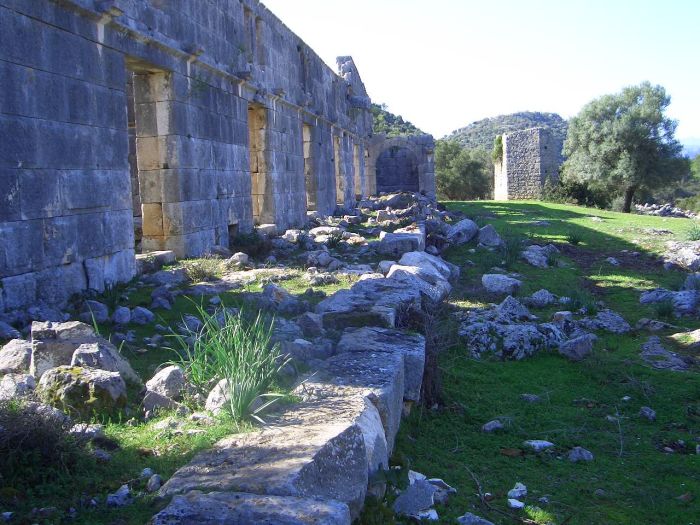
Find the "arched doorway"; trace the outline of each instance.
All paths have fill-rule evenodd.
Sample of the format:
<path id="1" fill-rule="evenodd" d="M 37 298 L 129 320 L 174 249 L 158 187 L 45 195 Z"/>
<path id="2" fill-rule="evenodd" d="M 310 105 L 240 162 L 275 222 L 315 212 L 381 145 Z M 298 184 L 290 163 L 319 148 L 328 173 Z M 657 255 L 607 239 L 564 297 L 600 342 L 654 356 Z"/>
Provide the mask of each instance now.
<path id="1" fill-rule="evenodd" d="M 407 147 L 395 146 L 391 146 L 380 154 L 376 163 L 376 175 L 377 193 L 387 192 L 407 191 L 418 192 L 420 188 L 418 161 L 414 152 Z"/>

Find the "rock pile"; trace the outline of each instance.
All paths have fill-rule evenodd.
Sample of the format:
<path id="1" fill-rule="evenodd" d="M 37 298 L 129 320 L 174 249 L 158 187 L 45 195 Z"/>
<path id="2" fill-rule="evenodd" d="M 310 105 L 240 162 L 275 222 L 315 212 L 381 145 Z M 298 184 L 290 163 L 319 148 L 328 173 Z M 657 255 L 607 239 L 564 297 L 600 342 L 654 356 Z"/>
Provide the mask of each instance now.
<path id="1" fill-rule="evenodd" d="M 635 204 L 635 211 L 639 214 L 666 217 L 687 218 L 692 219 L 697 217 L 697 214 L 691 211 L 682 209 L 674 206 L 668 203 L 663 205 L 646 203 L 647 204 Z"/>

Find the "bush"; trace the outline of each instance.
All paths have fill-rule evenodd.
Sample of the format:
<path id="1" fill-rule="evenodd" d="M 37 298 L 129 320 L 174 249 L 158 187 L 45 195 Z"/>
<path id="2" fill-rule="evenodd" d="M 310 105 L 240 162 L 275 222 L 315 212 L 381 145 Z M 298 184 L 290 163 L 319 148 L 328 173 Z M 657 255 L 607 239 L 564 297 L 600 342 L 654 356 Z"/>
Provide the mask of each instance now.
<path id="1" fill-rule="evenodd" d="M 189 279 L 193 282 L 209 281 L 219 279 L 223 274 L 223 260 L 211 257 L 205 257 L 203 258 L 195 259 L 183 261 L 183 265 Z"/>
<path id="2" fill-rule="evenodd" d="M 558 182 L 553 182 L 549 178 L 544 185 L 542 200 L 550 202 L 570 204 L 575 204 L 589 207 L 606 208 L 610 205 L 610 197 L 609 192 L 602 188 L 593 187 L 584 181 L 579 181 L 562 179 Z"/>
<path id="3" fill-rule="evenodd" d="M 343 234 L 340 232 L 332 232 L 328 237 L 326 244 L 327 247 L 332 249 L 338 247 L 343 239 Z"/>
<path id="4" fill-rule="evenodd" d="M 692 211 L 696 213 L 700 213 L 700 195 L 695 195 L 690 197 L 678 199 L 676 201 L 676 205 L 680 208 L 686 210 Z"/>
<path id="5" fill-rule="evenodd" d="M 62 415 L 47 408 L 38 409 L 41 405 L 34 403 L 11 401 L 0 401 L 0 477 L 2 484 L 22 492 L 33 487 L 50 481 L 54 481 L 56 477 L 72 473 L 80 466 L 88 463 L 89 459 L 84 440 L 80 436 L 67 433 L 71 426 L 70 420 Z"/>
<path id="6" fill-rule="evenodd" d="M 229 389 L 227 410 L 236 420 L 250 416 L 256 418 L 256 411 L 253 406 L 254 402 L 262 396 L 268 396 L 272 402 L 279 397 L 269 393 L 281 370 L 290 360 L 279 354 L 278 345 L 271 342 L 273 321 L 265 319 L 260 313 L 253 319 L 247 319 L 243 313 L 232 314 L 226 308 L 209 315 L 202 307 L 198 307 L 198 313 L 204 325 L 198 332 L 189 331 L 183 335 L 173 334 L 178 346 L 179 364 L 184 370 L 189 381 L 203 394 L 207 394 L 213 386 L 223 379 L 228 380 Z M 193 341 L 193 345 L 188 344 L 188 340 Z"/>
<path id="7" fill-rule="evenodd" d="M 239 234 L 232 238 L 230 242 L 230 249 L 235 252 L 244 252 L 251 257 L 257 259 L 266 257 L 272 251 L 272 243 L 267 237 L 260 235 L 256 230 L 251 233 L 247 233 Z"/>

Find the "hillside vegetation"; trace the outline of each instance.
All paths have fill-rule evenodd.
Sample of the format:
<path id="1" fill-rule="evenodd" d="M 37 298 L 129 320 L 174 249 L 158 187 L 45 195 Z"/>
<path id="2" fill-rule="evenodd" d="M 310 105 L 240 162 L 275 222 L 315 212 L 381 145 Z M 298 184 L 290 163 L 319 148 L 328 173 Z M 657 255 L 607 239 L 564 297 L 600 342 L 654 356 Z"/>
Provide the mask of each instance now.
<path id="1" fill-rule="evenodd" d="M 508 115 L 503 115 L 474 122 L 463 128 L 456 130 L 444 139 L 457 141 L 464 147 L 471 149 L 480 148 L 491 152 L 496 137 L 502 134 L 537 127 L 542 127 L 551 129 L 555 136 L 563 142 L 566 138 L 567 128 L 567 121 L 557 114 L 553 113 L 531 112 L 521 112 Z"/>
<path id="2" fill-rule="evenodd" d="M 402 116 L 394 114 L 388 111 L 386 104 L 372 104 L 371 110 L 374 118 L 373 129 L 374 133 L 379 134 L 385 134 L 388 136 L 415 135 L 426 134 L 410 122 L 404 120 Z"/>

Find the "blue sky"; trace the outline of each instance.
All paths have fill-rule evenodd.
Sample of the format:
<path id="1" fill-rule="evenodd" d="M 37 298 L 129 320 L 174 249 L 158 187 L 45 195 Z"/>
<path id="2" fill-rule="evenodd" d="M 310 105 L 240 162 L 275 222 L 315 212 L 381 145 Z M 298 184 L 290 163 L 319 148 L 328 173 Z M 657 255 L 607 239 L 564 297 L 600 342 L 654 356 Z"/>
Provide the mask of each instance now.
<path id="1" fill-rule="evenodd" d="M 328 63 L 334 67 L 336 55 L 353 55 L 371 97 L 437 137 L 482 118 L 524 110 L 556 112 L 567 118 L 576 114 L 584 104 L 594 98 L 646 80 L 665 86 L 673 101 L 668 113 L 679 122 L 677 138 L 700 143 L 700 0 L 500 0 L 493 2 L 462 0 L 262 0 L 278 16 Z"/>

